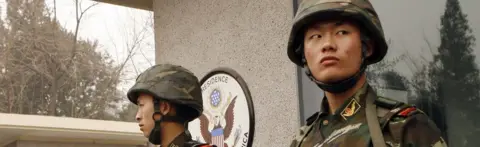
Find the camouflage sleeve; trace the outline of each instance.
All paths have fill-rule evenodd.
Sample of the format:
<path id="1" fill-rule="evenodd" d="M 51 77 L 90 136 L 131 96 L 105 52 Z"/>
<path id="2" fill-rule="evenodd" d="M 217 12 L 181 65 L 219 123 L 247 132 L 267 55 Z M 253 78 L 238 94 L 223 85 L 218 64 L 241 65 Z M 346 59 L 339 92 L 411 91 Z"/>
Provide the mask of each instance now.
<path id="1" fill-rule="evenodd" d="M 430 120 L 426 114 L 417 112 L 405 118 L 403 127 L 402 144 L 407 147 L 448 147 L 441 136 L 441 132 L 433 122 L 434 121 Z"/>

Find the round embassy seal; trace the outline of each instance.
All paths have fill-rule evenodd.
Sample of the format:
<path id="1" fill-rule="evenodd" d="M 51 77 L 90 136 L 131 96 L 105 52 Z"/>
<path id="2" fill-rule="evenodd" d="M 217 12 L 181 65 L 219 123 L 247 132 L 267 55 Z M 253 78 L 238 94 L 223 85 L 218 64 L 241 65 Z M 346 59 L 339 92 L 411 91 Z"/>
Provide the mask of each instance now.
<path id="1" fill-rule="evenodd" d="M 244 80 L 240 76 L 240 75 L 230 68 L 221 67 L 210 71 L 201 81 L 201 85 L 203 100 L 204 110 L 202 115 L 188 124 L 188 129 L 191 134 L 193 140 L 204 142 L 216 145 L 218 147 L 250 147 L 252 146 L 254 126 L 254 111 L 250 93 Z"/>

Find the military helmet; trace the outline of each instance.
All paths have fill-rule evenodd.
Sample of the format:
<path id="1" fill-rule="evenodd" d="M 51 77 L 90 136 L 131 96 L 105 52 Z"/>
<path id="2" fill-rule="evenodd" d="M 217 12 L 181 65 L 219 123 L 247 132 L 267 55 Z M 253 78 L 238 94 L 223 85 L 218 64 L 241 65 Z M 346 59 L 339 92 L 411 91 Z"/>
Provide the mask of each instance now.
<path id="1" fill-rule="evenodd" d="M 379 18 L 377 14 L 369 0 L 303 0 L 295 16 L 293 25 L 291 29 L 287 51 L 290 60 L 299 66 L 304 66 L 302 60 L 303 48 L 302 43 L 303 45 L 304 32 L 307 26 L 319 20 L 325 20 L 333 18 L 349 18 L 360 25 L 362 33 L 367 33 L 366 35 L 375 43 L 372 55 L 366 59 L 366 64 L 372 64 L 381 61 L 386 54 L 388 48 Z"/>
<path id="2" fill-rule="evenodd" d="M 156 100 L 163 100 L 172 103 L 177 106 L 182 107 L 177 110 L 184 112 L 181 115 L 188 115 L 180 117 L 186 117 L 187 121 L 190 121 L 200 116 L 203 111 L 203 106 L 202 95 L 198 78 L 190 71 L 183 67 L 177 65 L 169 64 L 159 64 L 153 66 L 149 68 L 138 76 L 134 85 L 129 90 L 127 94 L 128 99 L 133 103 L 137 105 L 137 100 L 140 93 L 148 94 L 153 96 Z"/>

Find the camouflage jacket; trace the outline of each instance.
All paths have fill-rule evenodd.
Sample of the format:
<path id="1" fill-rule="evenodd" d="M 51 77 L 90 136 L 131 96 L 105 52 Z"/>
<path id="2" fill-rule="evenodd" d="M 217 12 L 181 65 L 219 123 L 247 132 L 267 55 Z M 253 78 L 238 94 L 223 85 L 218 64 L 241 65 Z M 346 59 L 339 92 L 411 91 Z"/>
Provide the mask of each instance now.
<path id="1" fill-rule="evenodd" d="M 184 132 L 176 137 L 167 147 L 216 147 L 215 145 L 211 145 L 204 143 L 202 143 L 192 140 L 191 136 Z"/>
<path id="2" fill-rule="evenodd" d="M 446 147 L 446 144 L 440 135 L 441 133 L 434 123 L 421 111 L 412 106 L 383 97 L 377 97 L 374 91 L 368 84 L 365 84 L 354 96 L 350 98 L 333 114 L 329 114 L 328 104 L 326 98 L 322 101 L 321 110 L 306 120 L 307 124 L 301 127 L 299 134 L 296 135 L 290 146 L 291 147 L 373 147 L 372 138 L 366 118 L 366 99 L 367 95 L 374 96 L 374 102 L 372 105 L 377 106 L 376 111 L 381 131 L 383 134 L 383 138 L 387 146 L 394 147 L 404 146 L 409 147 Z"/>

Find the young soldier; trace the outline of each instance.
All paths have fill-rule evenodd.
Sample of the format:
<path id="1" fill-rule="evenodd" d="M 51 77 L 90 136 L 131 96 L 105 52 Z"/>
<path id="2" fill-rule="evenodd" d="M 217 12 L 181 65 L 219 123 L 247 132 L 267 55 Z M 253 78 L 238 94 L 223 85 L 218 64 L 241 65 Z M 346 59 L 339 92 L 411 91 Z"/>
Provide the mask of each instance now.
<path id="1" fill-rule="evenodd" d="M 369 65 L 381 61 L 386 54 L 388 48 L 378 16 L 369 0 L 303 0 L 295 17 L 288 45 L 288 56 L 293 63 L 306 69 L 306 74 L 325 92 L 320 111 L 307 119 L 306 125 L 301 128 L 300 132 L 292 142 L 290 147 L 384 147 L 388 146 L 395 147 L 399 146 L 418 147 L 447 147 L 440 134 L 441 133 L 434 123 L 421 111 L 409 105 L 382 97 L 378 97 L 366 80 L 365 68 Z"/>
<path id="2" fill-rule="evenodd" d="M 139 122 L 139 126 L 145 137 L 147 137 L 151 143 L 167 147 L 214 147 L 214 146 L 193 141 L 185 126 L 194 119 L 200 116 L 203 111 L 203 106 L 202 95 L 198 78 L 188 70 L 180 66 L 169 64 L 160 64 L 149 68 L 138 76 L 135 84 L 127 93 L 128 99 L 133 103 L 139 106 L 135 119 Z"/>

